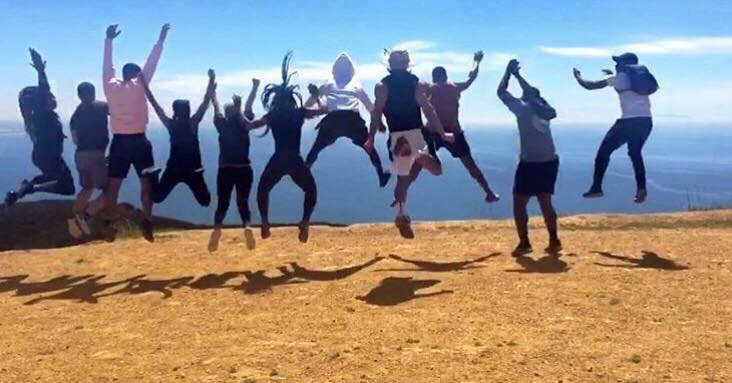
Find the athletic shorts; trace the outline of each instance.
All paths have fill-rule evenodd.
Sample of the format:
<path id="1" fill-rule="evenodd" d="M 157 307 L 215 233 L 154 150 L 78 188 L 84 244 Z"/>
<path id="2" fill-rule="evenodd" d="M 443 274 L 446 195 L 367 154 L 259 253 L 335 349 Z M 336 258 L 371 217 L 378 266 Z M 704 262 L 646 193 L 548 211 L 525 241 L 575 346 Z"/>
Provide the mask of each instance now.
<path id="1" fill-rule="evenodd" d="M 555 184 L 557 179 L 559 164 L 559 159 L 545 162 L 520 162 L 516 170 L 513 193 L 517 195 L 535 196 L 541 194 L 554 194 Z"/>
<path id="2" fill-rule="evenodd" d="M 79 174 L 79 183 L 82 188 L 88 189 L 92 188 L 97 189 L 102 189 L 106 184 L 108 171 L 107 166 L 107 162 L 104 151 L 77 151 L 75 155 L 75 160 L 76 168 Z"/>
<path id="3" fill-rule="evenodd" d="M 424 137 L 422 129 L 414 129 L 405 131 L 391 132 L 389 139 L 390 151 L 395 173 L 399 176 L 408 176 L 418 155 L 428 152 L 427 144 Z M 404 145 L 408 146 L 410 153 L 404 156 L 400 156 L 399 153 Z"/>
<path id="4" fill-rule="evenodd" d="M 471 154 L 471 151 L 465 137 L 464 132 L 459 132 L 453 133 L 454 139 L 455 139 L 454 143 L 450 143 L 443 140 L 441 136 L 437 133 L 430 132 L 430 136 L 434 143 L 435 149 L 436 150 L 443 148 L 447 149 L 453 158 L 460 158 Z"/>
<path id="5" fill-rule="evenodd" d="M 368 128 L 365 122 L 358 112 L 347 110 L 340 110 L 328 113 L 317 125 L 318 132 L 317 141 L 330 144 L 334 143 L 339 137 L 346 137 L 352 140 L 354 144 L 361 146 L 367 141 L 368 135 Z"/>
<path id="6" fill-rule="evenodd" d="M 128 173 L 130 166 L 134 166 L 136 172 L 139 178 L 154 169 L 154 161 L 151 143 L 147 139 L 144 134 L 138 134 L 124 135 L 114 134 L 110 148 L 109 163 L 109 178 L 125 179 Z"/>

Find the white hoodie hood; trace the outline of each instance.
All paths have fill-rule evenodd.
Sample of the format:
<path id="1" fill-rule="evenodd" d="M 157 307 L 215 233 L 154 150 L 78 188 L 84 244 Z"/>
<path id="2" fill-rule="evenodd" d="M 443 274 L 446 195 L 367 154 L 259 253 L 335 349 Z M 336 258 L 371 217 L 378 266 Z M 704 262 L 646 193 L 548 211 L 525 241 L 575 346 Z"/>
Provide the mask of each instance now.
<path id="1" fill-rule="evenodd" d="M 333 65 L 332 72 L 334 82 L 325 85 L 323 92 L 325 96 L 327 106 L 329 111 L 342 110 L 349 110 L 358 112 L 359 108 L 359 104 L 363 103 L 369 111 L 372 107 L 372 103 L 361 87 L 358 81 L 354 80 L 355 74 L 355 66 L 350 56 L 346 53 L 341 53 L 336 59 Z"/>
<path id="2" fill-rule="evenodd" d="M 334 81 L 339 87 L 343 87 L 351 82 L 355 74 L 355 68 L 353 63 L 350 57 L 347 53 L 341 53 L 336 59 L 333 65 L 332 72 Z"/>

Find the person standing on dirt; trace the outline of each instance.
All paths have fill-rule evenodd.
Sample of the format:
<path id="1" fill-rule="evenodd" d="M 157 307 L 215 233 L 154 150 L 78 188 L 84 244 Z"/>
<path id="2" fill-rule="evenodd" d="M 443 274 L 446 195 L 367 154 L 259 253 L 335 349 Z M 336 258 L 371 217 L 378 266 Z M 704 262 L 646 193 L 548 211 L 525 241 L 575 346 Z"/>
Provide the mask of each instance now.
<path id="1" fill-rule="evenodd" d="M 152 81 L 170 26 L 166 23 L 161 29 L 158 40 L 154 46 L 143 68 L 133 63 L 125 64 L 122 71 L 122 79 L 116 78 L 113 63 L 113 41 L 121 32 L 116 24 L 107 27 L 104 45 L 103 76 L 104 92 L 109 106 L 110 118 L 110 126 L 113 136 L 109 156 L 109 180 L 106 195 L 106 205 L 111 209 L 116 209 L 122 180 L 127 176 L 130 166 L 134 166 L 141 183 L 141 199 L 144 217 L 140 227 L 144 237 L 149 243 L 154 241 L 152 217 L 154 188 L 159 170 L 155 168 L 152 146 L 145 134 L 148 121 L 148 111 L 146 95 L 143 85 L 138 76 L 141 72 L 148 82 Z"/>
<path id="2" fill-rule="evenodd" d="M 483 52 L 479 51 L 474 54 L 474 66 L 468 76 L 468 81 L 456 83 L 448 81 L 447 71 L 441 66 L 435 67 L 432 72 L 433 83 L 428 90 L 429 98 L 446 132 L 451 132 L 454 136 L 455 142 L 451 143 L 446 142 L 434 133 L 429 134 L 433 141 L 436 151 L 442 148 L 448 149 L 453 158 L 459 158 L 466 169 L 481 187 L 486 194 L 485 201 L 491 203 L 499 200 L 499 196 L 492 191 L 482 172 L 476 163 L 471 153 L 470 147 L 459 122 L 459 102 L 462 92 L 468 89 L 478 76 L 480 63 L 483 57 Z"/>
<path id="3" fill-rule="evenodd" d="M 651 132 L 653 126 L 651 109 L 650 94 L 654 93 L 658 87 L 655 79 L 644 66 L 638 65 L 639 61 L 637 56 L 632 53 L 625 53 L 621 55 L 612 57 L 615 63 L 616 73 L 606 79 L 597 81 L 590 81 L 583 79 L 579 70 L 574 68 L 573 72 L 576 80 L 584 88 L 590 90 L 601 89 L 611 85 L 618 94 L 622 113 L 620 117 L 606 134 L 597 152 L 592 185 L 588 191 L 582 195 L 586 198 L 598 198 L 604 195 L 602 185 L 604 176 L 610 161 L 610 155 L 624 144 L 628 145 L 628 154 L 632 162 L 637 188 L 634 201 L 641 204 L 647 199 L 646 174 L 642 153 L 643 147 Z M 607 75 L 613 73 L 606 70 Z"/>
<path id="4" fill-rule="evenodd" d="M 516 116 L 520 140 L 520 159 L 516 170 L 513 193 L 514 201 L 514 217 L 519 239 L 519 243 L 512 254 L 518 256 L 530 253 L 532 248 L 528 235 L 528 215 L 526 207 L 531 197 L 537 197 L 549 235 L 549 244 L 545 250 L 549 254 L 556 254 L 563 248 L 558 236 L 557 215 L 552 203 L 552 198 L 558 173 L 559 158 L 556 152 L 550 127 L 550 120 L 556 117 L 556 112 L 541 96 L 539 90 L 533 87 L 521 76 L 519 62 L 513 58 L 508 64 L 496 94 L 512 113 Z M 511 76 L 517 79 L 523 91 L 521 98 L 516 98 L 507 90 Z"/>
<path id="5" fill-rule="evenodd" d="M 374 150 L 374 139 L 376 132 L 383 129 L 382 116 L 386 117 L 389 133 L 389 147 L 397 177 L 397 183 L 394 192 L 397 209 L 395 223 L 404 237 L 411 237 L 411 220 L 406 211 L 407 190 L 424 167 L 433 175 L 441 175 L 442 167 L 438 159 L 428 151 L 422 118 L 422 112 L 427 116 L 430 128 L 439 134 L 446 143 L 454 143 L 453 134 L 445 131 L 436 113 L 427 96 L 428 84 L 420 82 L 418 77 L 409 71 L 410 63 L 409 53 L 403 49 L 390 52 L 388 60 L 390 74 L 382 79 L 375 87 L 375 104 L 371 117 L 369 137 L 363 147 L 370 151 Z"/>
<path id="6" fill-rule="evenodd" d="M 77 93 L 81 102 L 72 115 L 70 121 L 70 127 L 73 141 L 76 145 L 75 161 L 77 170 L 79 174 L 79 182 L 81 189 L 74 202 L 73 209 L 74 216 L 68 222 L 70 234 L 75 238 L 92 234 L 88 223 L 88 219 L 104 208 L 104 194 L 100 193 L 96 199 L 90 203 L 91 198 L 96 190 L 104 191 L 107 183 L 107 171 L 106 150 L 109 143 L 108 118 L 108 107 L 106 102 L 95 100 L 96 94 L 94 85 L 88 82 L 83 82 L 77 88 Z"/>

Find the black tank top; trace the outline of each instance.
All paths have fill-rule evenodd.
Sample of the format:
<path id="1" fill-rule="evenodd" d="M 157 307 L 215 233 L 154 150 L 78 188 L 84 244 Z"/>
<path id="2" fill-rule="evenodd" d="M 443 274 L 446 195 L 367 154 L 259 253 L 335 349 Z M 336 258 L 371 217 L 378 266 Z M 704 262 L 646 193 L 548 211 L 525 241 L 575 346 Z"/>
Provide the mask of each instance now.
<path id="1" fill-rule="evenodd" d="M 170 154 L 167 166 L 186 170 L 196 170 L 202 168 L 199 140 L 197 134 L 198 126 L 191 126 L 194 122 L 192 119 L 187 122 L 171 120 L 169 129 L 170 137 Z"/>
<path id="2" fill-rule="evenodd" d="M 302 126 L 305 118 L 305 108 L 299 108 L 289 113 L 271 113 L 267 115 L 267 121 L 272 133 L 275 143 L 275 153 L 293 153 L 300 154 L 300 150 Z"/>
<path id="3" fill-rule="evenodd" d="M 416 89 L 419 81 L 418 77 L 404 70 L 394 71 L 388 76 L 382 79 L 388 90 L 388 95 L 384 111 L 390 132 L 396 132 L 422 128 L 423 124 L 420 105 L 417 102 L 415 95 Z"/>

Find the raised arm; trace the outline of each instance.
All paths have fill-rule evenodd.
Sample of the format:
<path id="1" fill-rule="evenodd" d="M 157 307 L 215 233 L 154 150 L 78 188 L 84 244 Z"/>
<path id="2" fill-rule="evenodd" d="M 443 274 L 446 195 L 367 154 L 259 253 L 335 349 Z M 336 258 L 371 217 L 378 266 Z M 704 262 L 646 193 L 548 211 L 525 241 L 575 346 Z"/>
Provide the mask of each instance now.
<path id="1" fill-rule="evenodd" d="M 103 86 L 106 87 L 107 83 L 115 77 L 115 70 L 113 64 L 113 40 L 122 32 L 116 28 L 118 28 L 117 24 L 108 26 L 106 33 L 106 37 L 104 43 L 103 71 Z"/>
<path id="2" fill-rule="evenodd" d="M 498 86 L 497 91 L 498 96 L 507 106 L 509 102 L 516 100 L 510 93 L 508 90 L 508 87 L 511 75 L 515 70 L 518 66 L 518 61 L 512 58 L 509 62 L 506 68 L 503 76 Z"/>
<path id="3" fill-rule="evenodd" d="M 214 120 L 218 118 L 223 116 L 221 112 L 220 105 L 217 97 L 216 88 L 214 87 L 211 98 L 214 110 Z"/>
<path id="4" fill-rule="evenodd" d="M 581 72 L 576 68 L 573 69 L 573 74 L 578 83 L 584 88 L 588 90 L 592 90 L 605 88 L 609 85 L 607 80 L 603 80 L 595 81 L 584 80 L 581 76 Z"/>
<path id="5" fill-rule="evenodd" d="M 380 82 L 375 85 L 374 93 L 375 97 L 374 105 L 371 114 L 369 134 L 367 141 L 364 144 L 364 148 L 369 151 L 373 151 L 374 139 L 377 131 L 383 131 L 384 129 L 382 118 L 388 95 L 388 89 L 384 83 Z"/>
<path id="6" fill-rule="evenodd" d="M 464 91 L 470 87 L 477 77 L 479 73 L 479 67 L 484 55 L 482 51 L 479 51 L 474 54 L 474 62 L 473 69 L 469 73 L 467 81 L 455 84 L 460 92 Z"/>
<path id="7" fill-rule="evenodd" d="M 150 89 L 146 78 L 144 74 L 140 73 L 138 76 L 138 80 L 143 86 L 147 98 L 160 120 L 166 128 L 170 129 L 170 120 L 164 111 L 155 98 Z"/>
<path id="8" fill-rule="evenodd" d="M 247 119 L 252 120 L 256 117 L 253 112 L 253 106 L 260 83 L 260 79 L 254 78 L 252 80 L 252 87 L 246 101 L 244 111 L 244 115 Z"/>
<path id="9" fill-rule="evenodd" d="M 157 65 L 161 56 L 164 43 L 167 37 L 168 32 L 170 28 L 170 24 L 164 24 L 161 29 L 158 41 L 156 43 L 153 47 L 147 59 L 142 71 L 145 75 L 145 77 L 148 82 L 152 81 Z"/>
<path id="10" fill-rule="evenodd" d="M 450 134 L 446 133 L 433 106 L 432 106 L 427 95 L 428 84 L 423 83 L 419 83 L 415 90 L 415 98 L 425 116 L 427 117 L 428 123 L 437 133 L 441 135 L 444 140 L 448 142 L 454 142 L 454 137 Z"/>
<path id="11" fill-rule="evenodd" d="M 31 66 L 37 71 L 38 79 L 38 90 L 36 94 L 35 103 L 34 107 L 36 111 L 41 112 L 47 109 L 50 92 L 50 86 L 45 71 L 46 63 L 42 58 L 40 54 L 32 48 L 29 49 L 31 60 Z"/>
<path id="12" fill-rule="evenodd" d="M 309 90 L 313 87 L 318 90 L 316 92 L 310 91 L 310 94 L 304 105 L 306 107 L 310 107 L 314 106 L 322 95 L 324 95 L 325 89 L 326 91 L 326 86 L 321 84 L 320 88 L 313 84 L 309 84 L 308 87 Z"/>
<path id="13" fill-rule="evenodd" d="M 195 121 L 195 125 L 203 119 L 203 118 L 215 91 L 216 84 L 215 81 L 215 73 L 213 69 L 209 69 L 208 74 L 209 79 L 208 84 L 204 98 L 201 104 L 195 113 L 191 118 Z"/>

